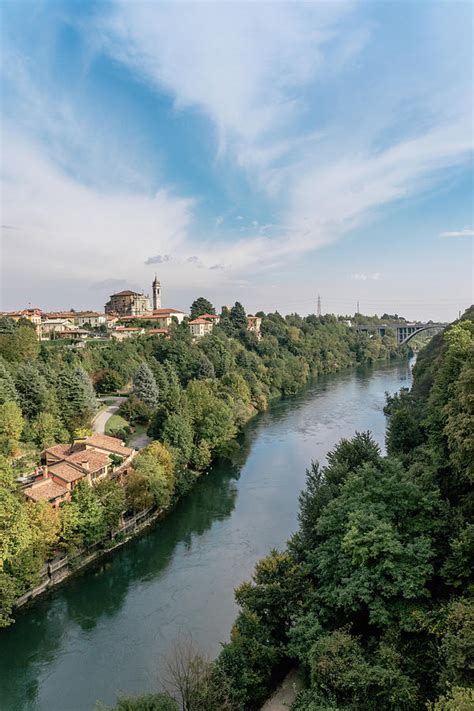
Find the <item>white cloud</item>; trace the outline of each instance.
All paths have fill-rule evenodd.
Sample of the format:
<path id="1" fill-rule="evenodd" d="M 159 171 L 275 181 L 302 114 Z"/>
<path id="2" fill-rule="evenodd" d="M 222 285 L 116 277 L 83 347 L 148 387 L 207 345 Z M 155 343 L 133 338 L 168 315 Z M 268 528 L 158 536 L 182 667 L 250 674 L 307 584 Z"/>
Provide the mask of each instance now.
<path id="1" fill-rule="evenodd" d="M 3 234 L 3 261 L 2 268 L 5 278 L 13 284 L 18 280 L 26 284 L 32 274 L 41 274 L 43 279 L 53 281 L 66 277 L 91 284 L 109 278 L 124 278 L 133 282 L 142 281 L 144 270 L 142 265 L 149 256 L 158 253 L 166 254 L 180 249 L 186 240 L 193 212 L 193 201 L 175 197 L 166 190 L 160 190 L 152 195 L 136 194 L 132 192 L 102 192 L 85 186 L 63 173 L 34 145 L 11 133 L 4 133 L 2 195 L 2 223 L 15 228 Z"/>
<path id="2" fill-rule="evenodd" d="M 439 236 L 444 238 L 457 237 L 470 237 L 474 236 L 474 229 L 464 228 L 460 230 L 442 232 Z"/>
<path id="3" fill-rule="evenodd" d="M 292 125 L 306 109 L 299 93 L 327 71 L 339 70 L 361 51 L 368 38 L 367 29 L 347 27 L 343 35 L 338 31 L 340 23 L 351 14 L 355 3 L 346 1 L 329 3 L 247 2 L 196 3 L 192 2 L 166 3 L 117 1 L 108 7 L 102 19 L 101 36 L 109 53 L 135 70 L 140 76 L 157 88 L 172 91 L 177 109 L 197 107 L 211 119 L 216 129 L 218 154 L 229 153 L 240 167 L 254 171 L 262 170 L 289 152 L 301 134 Z M 334 46 L 330 61 L 326 53 L 327 46 Z M 267 175 L 266 188 L 272 187 Z"/>
<path id="4" fill-rule="evenodd" d="M 472 148 L 471 128 L 462 78 L 458 85 L 414 69 L 411 83 L 400 81 L 398 71 L 384 77 L 374 91 L 372 104 L 365 105 L 358 121 L 347 123 L 347 116 L 352 115 L 349 101 L 322 130 L 318 128 L 319 107 L 310 98 L 316 85 L 328 83 L 362 54 L 370 42 L 372 27 L 355 12 L 355 3 L 134 3 L 118 0 L 101 21 L 106 50 L 160 90 L 164 88 L 173 94 L 177 110 L 197 106 L 211 118 L 218 135 L 218 157 L 225 153 L 234 159 L 234 166 L 244 171 L 250 181 L 275 201 L 275 211 L 287 229 L 263 230 L 253 225 L 246 228 L 246 238 L 238 243 L 238 253 L 230 246 L 221 257 L 233 267 L 250 268 L 273 262 L 317 248 L 334 241 L 388 203 L 415 195 L 445 176 L 446 171 L 463 163 Z M 424 102 L 421 122 L 411 122 L 407 136 L 393 130 L 398 107 Z M 392 129 L 393 140 L 382 142 L 380 137 Z"/>

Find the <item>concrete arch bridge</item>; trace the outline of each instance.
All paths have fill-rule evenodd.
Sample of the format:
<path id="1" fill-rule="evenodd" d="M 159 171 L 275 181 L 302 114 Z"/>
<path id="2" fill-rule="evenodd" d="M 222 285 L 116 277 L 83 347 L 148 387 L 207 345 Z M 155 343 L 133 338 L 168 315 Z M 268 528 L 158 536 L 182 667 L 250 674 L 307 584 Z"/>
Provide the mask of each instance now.
<path id="1" fill-rule="evenodd" d="M 355 326 L 356 330 L 367 333 L 376 333 L 382 337 L 389 331 L 395 332 L 397 344 L 400 346 L 409 342 L 413 337 L 422 332 L 432 330 L 436 332 L 440 332 L 450 324 L 448 323 L 436 323 L 432 322 L 422 323 L 419 322 L 413 323 L 404 322 L 396 324 L 381 324 L 377 325 L 369 324 L 364 324 Z"/>

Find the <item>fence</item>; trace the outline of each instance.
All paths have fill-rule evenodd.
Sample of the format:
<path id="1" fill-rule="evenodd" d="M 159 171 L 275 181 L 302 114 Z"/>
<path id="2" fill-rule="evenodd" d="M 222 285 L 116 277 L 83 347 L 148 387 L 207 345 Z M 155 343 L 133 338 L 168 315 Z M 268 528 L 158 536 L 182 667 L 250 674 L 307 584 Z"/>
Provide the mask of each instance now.
<path id="1" fill-rule="evenodd" d="M 99 544 L 87 549 L 80 551 L 72 558 L 66 555 L 48 561 L 40 571 L 40 582 L 36 587 L 31 589 L 16 600 L 15 607 L 20 607 L 68 577 L 78 570 L 86 566 L 108 552 L 124 544 L 127 540 L 150 524 L 159 517 L 163 510 L 158 510 L 154 507 L 150 507 L 132 516 L 122 520 L 122 524 L 111 536 L 112 541 L 123 534 L 124 538 L 107 549 L 99 548 Z"/>

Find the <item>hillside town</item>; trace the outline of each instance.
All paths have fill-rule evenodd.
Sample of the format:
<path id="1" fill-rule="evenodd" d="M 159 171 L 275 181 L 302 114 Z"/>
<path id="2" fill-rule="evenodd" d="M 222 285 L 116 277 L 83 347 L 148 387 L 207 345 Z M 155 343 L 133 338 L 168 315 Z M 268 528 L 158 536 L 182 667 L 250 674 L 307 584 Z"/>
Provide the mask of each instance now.
<path id="1" fill-rule="evenodd" d="M 4 311 L 0 314 L 17 322 L 24 318 L 34 325 L 39 340 L 61 339 L 79 342 L 91 339 L 115 339 L 119 341 L 140 336 L 157 336 L 168 337 L 172 323 L 181 324 L 185 321 L 194 340 L 212 333 L 214 326 L 219 323 L 220 315 L 205 313 L 191 319 L 186 312 L 175 308 L 162 308 L 161 303 L 161 285 L 155 274 L 152 286 L 152 300 L 146 293 L 129 290 L 124 290 L 111 295 L 102 312 L 89 310 L 83 311 L 75 310 L 47 312 L 39 308 L 27 308 L 10 312 Z M 247 314 L 247 329 L 260 338 L 261 317 Z"/>

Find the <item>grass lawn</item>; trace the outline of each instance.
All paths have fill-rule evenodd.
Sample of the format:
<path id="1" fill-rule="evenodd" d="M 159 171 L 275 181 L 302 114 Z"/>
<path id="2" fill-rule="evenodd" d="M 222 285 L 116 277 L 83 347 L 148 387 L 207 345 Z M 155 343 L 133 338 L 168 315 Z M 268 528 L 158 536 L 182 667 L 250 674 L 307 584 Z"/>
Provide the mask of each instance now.
<path id="1" fill-rule="evenodd" d="M 114 430 L 121 429 L 128 426 L 129 423 L 123 418 L 119 415 L 113 414 L 107 421 L 105 428 L 105 434 L 110 435 Z"/>

